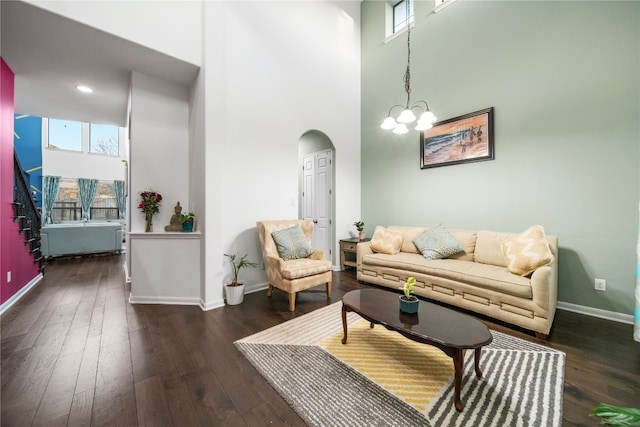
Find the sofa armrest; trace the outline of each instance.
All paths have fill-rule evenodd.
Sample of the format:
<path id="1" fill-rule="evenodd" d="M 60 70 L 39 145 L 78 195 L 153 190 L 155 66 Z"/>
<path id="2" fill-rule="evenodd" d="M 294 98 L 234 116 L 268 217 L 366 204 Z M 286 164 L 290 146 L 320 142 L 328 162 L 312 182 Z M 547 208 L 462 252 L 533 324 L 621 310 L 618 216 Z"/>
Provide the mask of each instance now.
<path id="1" fill-rule="evenodd" d="M 361 242 L 357 244 L 357 256 L 356 254 L 357 269 L 360 270 L 362 264 L 362 260 L 365 255 L 373 254 L 373 252 L 370 246 L 369 242 Z"/>
<path id="2" fill-rule="evenodd" d="M 549 241 L 549 246 L 554 256 L 554 261 L 548 265 L 540 267 L 533 272 L 531 276 L 531 284 L 534 303 L 540 307 L 547 311 L 550 321 L 554 317 L 557 304 L 558 284 L 558 240 L 556 236 L 547 236 Z"/>

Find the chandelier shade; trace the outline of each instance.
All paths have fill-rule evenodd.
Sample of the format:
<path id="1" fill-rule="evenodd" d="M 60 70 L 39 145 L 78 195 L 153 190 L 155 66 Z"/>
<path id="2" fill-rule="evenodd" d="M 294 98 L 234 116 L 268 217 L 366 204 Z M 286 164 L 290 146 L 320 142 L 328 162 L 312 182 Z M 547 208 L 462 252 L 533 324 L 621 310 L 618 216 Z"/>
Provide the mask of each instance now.
<path id="1" fill-rule="evenodd" d="M 385 118 L 380 127 L 386 130 L 391 130 L 396 134 L 404 134 L 408 132 L 407 124 L 412 123 L 417 120 L 414 110 L 419 110 L 420 117 L 414 129 L 420 131 L 428 129 L 437 121 L 436 116 L 430 110 L 426 101 L 422 100 L 416 101 L 412 106 L 411 101 L 410 63 L 411 57 L 410 39 L 411 27 L 409 20 L 410 16 L 410 0 L 405 0 L 406 7 L 407 27 L 407 67 L 403 78 L 405 85 L 405 91 L 407 95 L 406 105 L 395 105 L 390 108 L 386 118 Z M 397 106 L 403 109 L 396 119 L 390 115 Z"/>

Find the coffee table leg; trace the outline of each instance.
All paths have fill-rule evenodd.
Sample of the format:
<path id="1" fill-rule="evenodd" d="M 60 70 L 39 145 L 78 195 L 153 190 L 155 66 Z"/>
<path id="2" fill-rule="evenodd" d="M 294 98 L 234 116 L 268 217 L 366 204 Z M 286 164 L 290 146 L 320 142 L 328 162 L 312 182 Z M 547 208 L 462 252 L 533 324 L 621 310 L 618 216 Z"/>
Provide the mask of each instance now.
<path id="1" fill-rule="evenodd" d="M 480 367 L 481 348 L 476 348 L 475 351 L 474 357 L 475 361 L 475 369 L 476 375 L 478 378 L 482 378 L 482 373 Z"/>
<path id="2" fill-rule="evenodd" d="M 345 306 L 343 303 L 342 308 L 342 318 L 343 330 L 344 336 L 343 334 L 342 344 L 346 344 L 347 340 L 347 328 L 346 315 L 347 311 Z"/>
<path id="3" fill-rule="evenodd" d="M 461 412 L 463 409 L 463 405 L 460 398 L 461 387 L 463 371 L 463 366 L 464 350 L 460 349 L 455 349 L 453 355 L 454 366 L 455 370 L 454 381 L 454 405 L 457 411 Z"/>

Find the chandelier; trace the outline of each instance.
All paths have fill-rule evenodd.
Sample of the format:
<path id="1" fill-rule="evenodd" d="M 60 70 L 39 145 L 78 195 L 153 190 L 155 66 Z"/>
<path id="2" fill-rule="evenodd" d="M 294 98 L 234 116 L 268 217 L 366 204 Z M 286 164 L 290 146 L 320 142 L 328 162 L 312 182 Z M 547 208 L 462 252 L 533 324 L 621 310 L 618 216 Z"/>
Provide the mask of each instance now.
<path id="1" fill-rule="evenodd" d="M 418 110 L 420 116 L 414 129 L 420 131 L 430 129 L 437 118 L 430 110 L 426 101 L 422 100 L 418 100 L 412 106 L 411 101 L 410 67 L 411 53 L 410 39 L 411 27 L 409 20 L 410 16 L 410 0 L 405 0 L 406 8 L 407 30 L 407 66 L 403 79 L 407 96 L 406 105 L 397 104 L 392 106 L 380 127 L 386 130 L 391 130 L 396 134 L 404 134 L 408 132 L 407 124 L 413 123 L 417 118 L 413 111 Z M 397 107 L 403 108 L 403 110 L 395 120 L 390 114 Z"/>

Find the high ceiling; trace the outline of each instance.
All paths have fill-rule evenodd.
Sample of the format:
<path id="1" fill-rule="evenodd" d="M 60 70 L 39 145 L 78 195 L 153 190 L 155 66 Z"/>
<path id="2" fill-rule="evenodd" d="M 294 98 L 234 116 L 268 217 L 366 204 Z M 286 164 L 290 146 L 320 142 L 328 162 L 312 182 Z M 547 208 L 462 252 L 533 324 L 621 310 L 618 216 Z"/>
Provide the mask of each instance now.
<path id="1" fill-rule="evenodd" d="M 127 103 L 131 72 L 134 71 L 189 87 L 199 71 L 197 66 L 172 57 L 20 1 L 3 1 L 0 6 L 1 22 L 0 54 L 15 74 L 15 113 L 95 123 L 126 125 Z M 93 94 L 85 94 L 76 89 L 77 84 L 83 84 L 94 88 Z"/>

